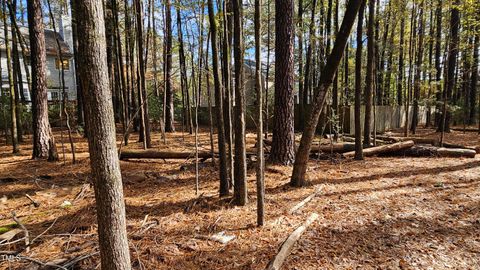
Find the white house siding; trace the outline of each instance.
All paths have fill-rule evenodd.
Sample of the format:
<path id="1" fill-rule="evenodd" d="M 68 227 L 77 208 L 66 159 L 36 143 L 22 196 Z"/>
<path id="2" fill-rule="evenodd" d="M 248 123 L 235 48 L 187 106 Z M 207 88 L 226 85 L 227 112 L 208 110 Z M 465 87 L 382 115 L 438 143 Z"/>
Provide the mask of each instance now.
<path id="1" fill-rule="evenodd" d="M 61 71 L 56 69 L 55 60 L 56 62 L 56 57 L 51 56 L 47 56 L 47 77 L 48 99 L 53 101 L 53 97 L 61 97 L 60 93 L 62 92 L 61 81 Z M 70 69 L 65 71 L 65 85 L 67 96 L 69 100 L 76 100 L 76 87 L 74 67 L 74 63 L 73 59 L 70 59 Z M 9 88 L 7 62 L 6 56 L 4 51 L 2 51 L 0 60 L 1 62 L 2 88 Z M 27 101 L 31 101 L 27 85 L 27 80 L 22 56 L 20 58 L 20 63 L 23 80 L 24 93 Z M 29 63 L 27 64 L 31 75 L 31 68 Z"/>
<path id="2" fill-rule="evenodd" d="M 48 90 L 50 93 L 50 97 L 52 94 L 52 92 L 56 92 L 60 94 L 62 90 L 61 70 L 57 70 L 55 62 L 57 57 L 47 56 L 47 82 Z M 65 84 L 65 90 L 67 94 L 68 100 L 76 100 L 76 91 L 74 71 L 74 63 L 73 59 L 69 59 L 69 70 L 64 70 Z M 58 95 L 60 97 L 62 96 Z"/>

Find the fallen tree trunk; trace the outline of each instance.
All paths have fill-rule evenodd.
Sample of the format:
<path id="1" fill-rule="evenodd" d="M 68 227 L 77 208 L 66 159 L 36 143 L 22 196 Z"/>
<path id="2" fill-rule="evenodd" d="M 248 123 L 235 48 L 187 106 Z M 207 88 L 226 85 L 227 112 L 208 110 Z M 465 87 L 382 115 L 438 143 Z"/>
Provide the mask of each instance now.
<path id="1" fill-rule="evenodd" d="M 379 146 L 365 149 L 363 152 L 364 156 L 372 156 L 380 154 L 399 151 L 401 150 L 410 148 L 415 145 L 414 141 L 410 140 L 408 141 L 395 143 L 393 144 Z M 344 154 L 345 157 L 352 157 L 355 155 L 355 151 L 351 151 Z"/>
<path id="2" fill-rule="evenodd" d="M 311 153 L 325 152 L 326 153 L 332 152 L 335 153 L 343 153 L 347 152 L 352 151 L 356 148 L 354 143 L 335 143 L 333 144 L 312 145 L 311 149 Z"/>
<path id="3" fill-rule="evenodd" d="M 347 152 L 352 151 L 356 148 L 354 143 L 346 142 L 342 142 L 344 143 L 323 144 L 313 144 L 311 148 L 311 153 L 317 153 L 321 152 L 328 153 L 332 152 L 335 153 L 343 153 Z M 264 145 L 267 150 L 267 152 L 269 152 L 272 141 L 270 140 L 264 139 Z M 297 145 L 295 145 L 295 149 L 297 150 Z M 256 143 L 255 145 L 255 149 L 257 147 Z"/>
<path id="4" fill-rule="evenodd" d="M 472 147 L 461 145 L 449 143 L 444 142 L 443 145 L 444 148 L 451 148 L 466 149 L 475 151 L 477 154 L 480 153 L 480 146 L 474 147 Z"/>
<path id="5" fill-rule="evenodd" d="M 438 146 L 439 144 L 439 140 L 436 138 L 415 137 L 397 137 L 381 136 L 377 136 L 377 138 L 379 138 L 383 140 L 388 142 L 392 142 L 397 143 L 397 142 L 414 141 L 415 144 L 429 144 L 434 146 Z"/>
<path id="6" fill-rule="evenodd" d="M 196 153 L 192 152 L 169 152 L 165 151 L 147 150 L 123 150 L 120 156 L 120 160 L 131 159 L 181 159 L 194 158 Z M 207 152 L 199 152 L 197 156 L 201 159 L 206 159 L 211 158 L 211 153 Z"/>
<path id="7" fill-rule="evenodd" d="M 454 131 L 467 132 L 480 132 L 480 130 L 477 128 L 452 128 L 450 129 Z"/>
<path id="8" fill-rule="evenodd" d="M 443 148 L 438 148 L 437 151 L 438 156 L 443 157 L 463 157 L 474 158 L 476 154 L 476 151 L 471 149 L 453 148 L 449 148 L 441 147 Z"/>
<path id="9" fill-rule="evenodd" d="M 272 261 L 271 260 L 266 269 L 269 270 L 279 270 L 290 253 L 294 245 L 305 231 L 318 217 L 318 213 L 312 213 L 307 220 L 290 235 L 285 241 L 282 245 L 279 251 Z"/>
<path id="10" fill-rule="evenodd" d="M 414 145 L 413 147 L 394 152 L 386 153 L 379 155 L 382 156 L 397 156 L 420 157 L 466 157 L 471 158 L 475 157 L 476 152 L 470 149 L 454 148 L 441 148 L 433 146 Z"/>

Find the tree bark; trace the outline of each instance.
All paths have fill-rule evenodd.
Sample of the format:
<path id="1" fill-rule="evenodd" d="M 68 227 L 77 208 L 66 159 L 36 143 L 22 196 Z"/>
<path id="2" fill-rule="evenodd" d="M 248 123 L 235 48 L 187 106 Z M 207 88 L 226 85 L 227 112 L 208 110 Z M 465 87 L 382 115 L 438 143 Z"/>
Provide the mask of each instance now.
<path id="1" fill-rule="evenodd" d="M 327 60 L 327 63 L 321 74 L 320 81 L 317 87 L 314 102 L 312 106 L 312 112 L 308 121 L 304 132 L 301 139 L 299 148 L 296 157 L 291 179 L 290 184 L 294 186 L 301 186 L 305 185 L 305 178 L 311 145 L 313 139 L 320 115 L 324 106 L 326 94 L 328 89 L 331 85 L 336 72 L 340 63 L 352 28 L 361 4 L 364 1 L 349 0 L 346 9 L 343 21 L 332 51 Z"/>
<path id="2" fill-rule="evenodd" d="M 129 270 L 131 266 L 126 229 L 125 207 L 124 203 L 122 181 L 115 139 L 115 125 L 113 111 L 112 100 L 107 73 L 105 34 L 102 0 L 75 0 L 75 7 L 78 33 L 83 39 L 79 39 L 80 71 L 85 93 L 85 114 L 88 126 L 96 132 L 91 132 L 88 138 L 90 157 L 90 165 L 95 189 L 100 253 L 102 269 L 109 270 L 116 269 Z"/>
<path id="3" fill-rule="evenodd" d="M 373 147 L 365 149 L 363 153 L 365 157 L 366 156 L 372 156 L 380 154 L 394 152 L 409 148 L 415 145 L 414 141 L 409 141 L 399 142 L 397 143 Z M 342 154 L 346 157 L 353 157 L 355 154 L 354 150 L 353 152 L 349 152 Z"/>
<path id="4" fill-rule="evenodd" d="M 229 179 L 227 165 L 227 160 L 225 140 L 225 135 L 223 111 L 223 87 L 220 78 L 217 41 L 217 27 L 213 4 L 213 0 L 208 0 L 208 8 L 211 37 L 212 56 L 214 80 L 216 113 L 217 115 L 218 143 L 218 148 L 220 155 L 220 196 L 225 196 L 229 195 Z"/>
<path id="5" fill-rule="evenodd" d="M 358 14 L 357 27 L 357 42 L 356 46 L 355 67 L 355 95 L 354 114 L 355 136 L 355 160 L 363 160 L 363 153 L 361 121 L 361 104 L 362 82 L 362 62 L 363 40 L 363 25 L 365 5 L 366 1 L 364 0 L 361 6 Z"/>
<path id="6" fill-rule="evenodd" d="M 477 27 L 477 34 L 476 32 L 473 48 L 473 61 L 472 68 L 473 66 L 472 74 L 470 80 L 470 100 L 469 109 L 470 107 L 469 116 L 469 122 L 468 120 L 469 125 L 473 124 L 476 111 L 476 103 L 478 91 L 477 91 L 479 67 L 479 60 L 480 38 L 480 27 Z"/>
<path id="7" fill-rule="evenodd" d="M 174 98 L 172 84 L 172 47 L 172 23 L 171 4 L 170 0 L 166 0 L 165 7 L 165 17 L 166 31 L 165 36 L 166 42 L 166 46 L 165 59 L 166 57 L 165 66 L 166 72 L 165 93 L 165 106 L 166 110 L 165 115 L 165 132 L 175 132 L 174 121 Z"/>
<path id="8" fill-rule="evenodd" d="M 257 226 L 263 226 L 265 217 L 264 204 L 265 193 L 264 180 L 264 160 L 263 137 L 263 114 L 262 110 L 263 106 L 263 90 L 261 76 L 261 63 L 262 59 L 261 52 L 261 37 L 262 23 L 261 10 L 262 0 L 255 0 L 254 27 L 255 25 L 255 60 L 256 64 L 255 71 L 255 77 L 257 97 L 257 153 L 256 176 L 257 202 Z"/>
<path id="9" fill-rule="evenodd" d="M 397 90 L 397 105 L 400 106 L 403 104 L 403 94 L 404 72 L 404 49 L 405 41 L 404 37 L 405 33 L 405 16 L 403 16 L 405 13 L 405 6 L 402 6 L 401 9 L 400 16 L 401 14 L 400 31 L 399 53 L 398 68 Z"/>
<path id="10" fill-rule="evenodd" d="M 367 33 L 367 62 L 366 75 L 365 98 L 365 109 L 364 134 L 364 140 L 363 142 L 364 146 L 370 146 L 371 140 L 370 136 L 371 134 L 371 129 L 373 98 L 374 82 L 375 78 L 374 74 L 375 56 L 375 39 L 374 35 L 375 19 L 375 0 L 369 0 L 369 15 Z"/>
<path id="11" fill-rule="evenodd" d="M 303 0 L 298 0 L 298 17 L 297 21 L 298 25 L 297 37 L 298 47 L 298 78 L 299 100 L 299 126 L 302 131 L 305 119 L 305 109 L 306 103 L 304 103 L 305 97 L 304 99 L 305 93 L 304 83 L 305 77 L 303 63 L 303 14 L 304 10 L 303 5 Z"/>
<path id="12" fill-rule="evenodd" d="M 146 62 L 144 54 L 143 22 L 143 11 L 142 7 L 141 0 L 136 0 L 136 13 L 137 25 L 136 23 L 137 31 L 136 35 L 137 37 L 137 44 L 138 66 L 138 82 L 139 106 L 141 106 L 141 125 L 143 129 L 142 135 L 144 135 L 143 141 L 145 149 L 151 147 L 151 140 L 149 119 L 148 102 L 148 97 L 146 89 L 146 79 L 145 75 L 146 69 Z"/>
<path id="13" fill-rule="evenodd" d="M 245 130 L 246 126 L 245 121 L 245 99 L 244 76 L 244 67 L 243 23 L 242 19 L 243 15 L 242 0 L 232 0 L 234 28 L 234 48 L 235 82 L 235 149 L 234 172 L 234 195 L 237 205 L 246 205 L 248 201 L 246 174 L 246 153 Z"/>
<path id="14" fill-rule="evenodd" d="M 294 26 L 293 22 L 294 4 L 293 0 L 275 0 L 275 10 L 276 14 L 275 21 L 275 31 L 276 35 L 275 44 L 275 100 L 273 130 L 273 142 L 270 157 L 271 162 L 285 165 L 289 165 L 293 163 L 295 157 L 294 148 L 294 58 Z"/>
<path id="15" fill-rule="evenodd" d="M 10 27 L 12 46 L 11 54 L 12 64 L 12 72 L 14 85 L 15 97 L 15 111 L 17 123 L 17 132 L 18 140 L 21 144 L 23 141 L 23 128 L 22 121 L 23 123 L 22 114 L 22 103 L 26 102 L 25 96 L 23 90 L 23 79 L 20 67 L 19 53 L 18 48 L 18 42 L 16 32 L 14 26 L 15 22 L 16 6 L 16 0 L 13 0 L 9 6 L 11 8 L 9 14 L 11 23 Z M 5 13 L 7 10 L 5 6 Z"/>
<path id="16" fill-rule="evenodd" d="M 48 158 L 49 162 L 58 160 L 58 155 L 53 135 L 50 126 L 48 115 L 47 86 L 46 73 L 46 55 L 44 29 L 41 0 L 34 0 L 27 3 L 28 12 L 29 30 L 32 77 L 32 106 L 33 128 L 33 158 Z"/>
<path id="17" fill-rule="evenodd" d="M 443 137 L 443 132 L 450 132 L 450 124 L 451 112 L 449 108 L 448 110 L 448 105 L 452 99 L 453 92 L 455 83 L 455 72 L 457 65 L 457 61 L 459 41 L 460 13 L 459 8 L 460 2 L 459 0 L 455 0 L 451 8 L 450 27 L 450 31 L 449 46 L 446 67 L 447 69 L 445 81 L 444 95 L 443 97 L 444 101 L 442 113 L 442 119 L 438 130 L 442 132 L 442 139 Z"/>
<path id="18" fill-rule="evenodd" d="M 435 84 L 436 100 L 438 105 L 442 100 L 442 91 L 441 78 L 442 74 L 441 59 L 441 41 L 442 19 L 442 7 L 443 1 L 439 0 L 438 1 L 435 13 L 436 13 L 436 24 L 435 47 L 435 71 L 436 73 Z M 441 114 L 438 112 L 442 109 L 437 106 L 435 116 L 435 126 L 439 127 L 440 125 Z"/>
<path id="19" fill-rule="evenodd" d="M 421 83 L 421 79 L 420 77 L 422 72 L 423 50 L 424 26 L 424 10 L 425 0 L 420 3 L 419 12 L 418 35 L 417 55 L 414 81 L 414 89 L 413 110 L 411 128 L 412 134 L 416 134 L 416 129 L 418 124 L 419 110 L 419 104 Z"/>

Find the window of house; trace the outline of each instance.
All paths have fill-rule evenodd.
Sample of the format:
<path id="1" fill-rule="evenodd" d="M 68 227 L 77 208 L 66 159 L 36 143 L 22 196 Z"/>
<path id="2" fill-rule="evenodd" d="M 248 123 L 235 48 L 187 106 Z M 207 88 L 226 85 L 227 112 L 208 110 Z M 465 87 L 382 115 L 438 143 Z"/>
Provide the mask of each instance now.
<path id="1" fill-rule="evenodd" d="M 60 93 L 56 91 L 51 91 L 50 94 L 50 100 L 60 100 Z"/>
<path id="2" fill-rule="evenodd" d="M 63 59 L 63 70 L 65 70 L 65 71 L 70 69 L 70 64 L 69 60 L 65 59 Z M 62 64 L 59 58 L 56 58 L 55 61 L 55 66 L 57 70 L 61 70 Z"/>

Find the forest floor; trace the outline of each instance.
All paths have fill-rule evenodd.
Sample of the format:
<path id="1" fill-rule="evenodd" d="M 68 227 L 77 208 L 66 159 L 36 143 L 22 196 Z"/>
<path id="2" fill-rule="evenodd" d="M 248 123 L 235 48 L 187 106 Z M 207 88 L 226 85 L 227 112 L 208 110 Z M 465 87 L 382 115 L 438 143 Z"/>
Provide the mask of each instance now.
<path id="1" fill-rule="evenodd" d="M 268 165 L 266 171 L 266 225 L 260 228 L 255 226 L 256 220 L 255 169 L 250 164 L 248 172 L 249 204 L 245 207 L 234 206 L 231 198 L 218 198 L 218 172 L 208 161 L 200 166 L 200 193 L 195 195 L 195 169 L 193 160 L 137 160 L 121 161 L 127 217 L 127 226 L 132 262 L 135 269 L 264 269 L 288 235 L 314 212 L 319 214 L 319 219 L 310 226 L 296 245 L 284 265 L 284 269 L 480 269 L 480 154 L 474 158 L 434 158 L 372 157 L 360 162 L 346 159 L 311 160 L 308 172 L 311 185 L 303 189 L 290 188 L 288 184 L 292 168 Z M 13 223 L 12 211 L 29 231 L 31 241 L 30 250 L 21 252 L 18 257 L 1 255 L 0 269 L 39 269 L 39 262 L 64 265 L 68 261 L 84 255 L 74 269 L 99 269 L 99 261 L 95 211 L 94 192 L 89 183 L 89 162 L 87 141 L 76 134 L 77 163 L 72 165 L 70 152 L 66 143 L 66 163 L 31 160 L 30 138 L 26 138 L 20 155 L 12 156 L 10 147 L 3 142 L 0 148 L 0 229 Z M 153 140 L 154 149 L 194 152 L 194 136 L 180 133 L 167 134 L 167 145 L 162 143 L 159 135 L 156 131 Z M 446 135 L 447 141 L 473 146 L 480 146 L 480 136 L 475 132 L 453 132 Z M 0 244 L 0 254 L 24 249 L 23 231 L 19 230 L 11 244 Z M 226 245 L 201 238 L 221 231 L 236 237 Z M 288 210 L 317 190 L 320 194 L 293 215 Z M 203 130 L 199 137 L 202 150 L 209 150 L 208 130 Z M 422 129 L 418 133 L 425 137 L 440 136 L 430 129 Z M 132 135 L 130 145 L 123 149 L 141 149 L 140 145 Z M 256 136 L 252 133 L 247 136 L 248 148 L 252 149 Z M 29 195 L 41 205 L 36 209 L 25 194 Z M 55 131 L 61 159 L 60 132 Z"/>

